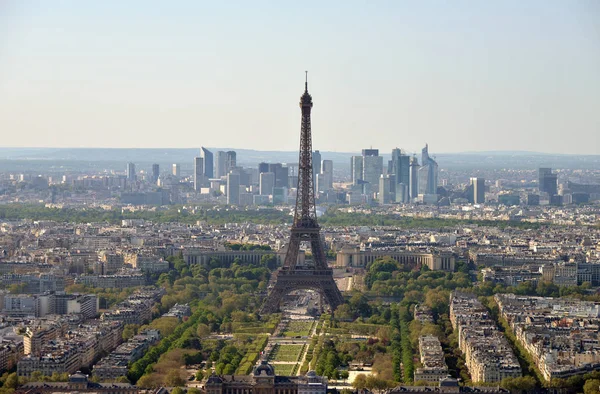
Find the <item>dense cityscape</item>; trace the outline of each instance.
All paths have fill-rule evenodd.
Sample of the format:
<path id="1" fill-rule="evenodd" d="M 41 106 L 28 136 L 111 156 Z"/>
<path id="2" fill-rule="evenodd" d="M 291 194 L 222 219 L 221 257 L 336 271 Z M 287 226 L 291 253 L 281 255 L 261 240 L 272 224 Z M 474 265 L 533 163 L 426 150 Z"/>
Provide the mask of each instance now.
<path id="1" fill-rule="evenodd" d="M 420 159 L 394 147 L 386 166 L 379 150 L 370 148 L 349 157 L 350 166 L 339 168 L 311 147 L 310 116 L 312 101 L 307 86 L 299 104 L 303 111 L 299 163 L 258 162 L 253 166 L 239 166 L 236 151 L 201 149 L 187 175 L 176 162 L 165 172 L 158 163 L 140 172 L 131 161 L 122 172 L 110 169 L 58 172 L 55 165 L 45 172 L 34 169 L 0 174 L 0 236 L 1 392 L 11 393 L 108 392 L 114 393 L 313 394 L 384 391 L 388 394 L 434 391 L 499 393 L 536 390 L 589 391 L 600 388 L 600 190 L 598 169 L 444 170 L 424 147 Z"/>
<path id="2" fill-rule="evenodd" d="M 229 2 L 188 0 L 56 1 L 1 0 L 0 5 L 0 331 L 0 394 L 600 394 L 600 19 L 600 1 L 373 1 Z"/>

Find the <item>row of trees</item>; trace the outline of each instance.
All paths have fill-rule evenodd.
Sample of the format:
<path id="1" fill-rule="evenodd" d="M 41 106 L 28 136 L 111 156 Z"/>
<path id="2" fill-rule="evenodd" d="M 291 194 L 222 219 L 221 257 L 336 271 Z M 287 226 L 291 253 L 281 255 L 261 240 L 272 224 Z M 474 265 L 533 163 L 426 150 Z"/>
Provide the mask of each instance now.
<path id="1" fill-rule="evenodd" d="M 421 229 L 425 228 L 436 229 L 447 227 L 455 227 L 461 225 L 471 225 L 475 224 L 503 229 L 509 227 L 525 229 L 539 229 L 544 226 L 537 223 L 514 221 L 471 220 L 456 219 L 422 218 L 394 216 L 392 215 L 375 215 L 369 214 L 344 212 L 338 209 L 333 208 L 328 210 L 319 220 L 322 225 L 331 226 L 392 226 L 404 228 L 417 228 Z"/>
<path id="2" fill-rule="evenodd" d="M 0 207 L 0 219 L 28 219 L 83 223 L 90 222 L 101 222 L 118 223 L 124 219 L 143 219 L 159 223 L 176 222 L 193 224 L 199 221 L 211 224 L 241 223 L 248 222 L 259 224 L 272 224 L 291 223 L 289 212 L 270 208 L 265 208 L 257 210 L 219 209 L 200 209 L 192 211 L 186 209 L 181 206 L 171 206 L 167 208 L 154 211 L 147 211 L 125 212 L 116 209 L 110 210 L 87 208 L 83 209 L 73 208 L 47 208 L 43 205 L 25 204 L 8 204 Z M 526 229 L 539 229 L 544 226 L 536 223 L 509 221 L 471 220 L 403 217 L 388 215 L 374 215 L 358 213 L 346 213 L 332 207 L 319 220 L 322 225 L 331 226 L 395 226 L 405 228 L 440 228 L 474 224 L 499 228 L 512 227 Z"/>

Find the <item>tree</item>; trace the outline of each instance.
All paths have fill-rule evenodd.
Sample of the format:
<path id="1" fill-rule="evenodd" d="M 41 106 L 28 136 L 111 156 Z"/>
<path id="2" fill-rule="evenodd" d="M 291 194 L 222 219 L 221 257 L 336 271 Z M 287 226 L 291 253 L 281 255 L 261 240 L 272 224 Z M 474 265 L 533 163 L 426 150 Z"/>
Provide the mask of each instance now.
<path id="1" fill-rule="evenodd" d="M 352 384 L 353 387 L 358 390 L 362 390 L 366 388 L 367 376 L 364 374 L 357 374 Z"/>
<path id="2" fill-rule="evenodd" d="M 126 324 L 124 328 L 122 333 L 122 337 L 124 341 L 126 341 L 135 335 L 136 335 L 140 325 L 136 324 Z"/>
<path id="3" fill-rule="evenodd" d="M 500 384 L 501 387 L 515 392 L 524 391 L 529 391 L 533 390 L 536 386 L 536 380 L 531 376 L 523 376 L 525 377 L 507 378 L 503 379 Z"/>
<path id="4" fill-rule="evenodd" d="M 343 370 L 339 372 L 339 378 L 344 380 L 344 381 L 348 379 L 349 375 L 349 372 L 347 370 Z"/>
<path id="5" fill-rule="evenodd" d="M 366 383 L 365 387 L 370 390 L 375 390 L 379 392 L 380 392 L 386 389 L 391 386 L 389 382 L 386 380 L 373 375 L 369 375 L 366 379 Z"/>
<path id="6" fill-rule="evenodd" d="M 188 388 L 187 393 L 188 394 L 201 394 L 201 391 L 199 389 L 195 388 L 191 387 L 193 388 Z"/>
<path id="7" fill-rule="evenodd" d="M 43 381 L 44 377 L 41 371 L 36 371 L 33 371 L 30 376 L 30 381 L 35 382 L 39 382 Z"/>
<path id="8" fill-rule="evenodd" d="M 355 292 L 349 301 L 349 305 L 354 314 L 364 317 L 367 317 L 371 315 L 371 308 L 368 302 L 368 300 L 363 294 L 359 292 Z"/>
<path id="9" fill-rule="evenodd" d="M 177 387 L 171 391 L 171 394 L 185 394 L 185 392 L 182 388 L 178 387 Z"/>
<path id="10" fill-rule="evenodd" d="M 174 387 L 184 386 L 186 382 L 181 376 L 180 371 L 176 369 L 173 369 L 168 372 L 165 379 L 165 383 L 167 386 Z"/>
<path id="11" fill-rule="evenodd" d="M 8 388 L 17 389 L 18 385 L 18 377 L 16 373 L 14 372 L 10 374 L 9 374 L 4 383 L 3 387 Z"/>
<path id="12" fill-rule="evenodd" d="M 342 304 L 335 310 L 334 315 L 337 320 L 344 321 L 352 321 L 354 318 L 351 307 L 347 304 Z"/>
<path id="13" fill-rule="evenodd" d="M 597 394 L 600 392 L 599 387 L 600 389 L 600 380 L 598 379 L 592 379 L 586 381 L 583 387 L 583 390 L 584 394 Z"/>
<path id="14" fill-rule="evenodd" d="M 201 323 L 199 323 L 197 327 L 196 333 L 199 338 L 204 338 L 210 335 L 211 332 L 209 327 L 208 326 L 208 325 Z"/>
<path id="15" fill-rule="evenodd" d="M 164 337 L 168 336 L 173 333 L 175 329 L 179 324 L 178 318 L 174 317 L 160 317 L 162 318 L 155 319 L 150 325 L 151 328 L 156 329 L 160 332 L 161 336 Z"/>
<path id="16" fill-rule="evenodd" d="M 261 257 L 261 266 L 265 267 L 272 271 L 276 269 L 277 267 L 277 260 L 276 256 L 271 254 L 268 254 Z"/>
<path id="17" fill-rule="evenodd" d="M 125 376 L 121 376 L 116 379 L 117 384 L 118 383 L 130 383 L 129 379 Z"/>

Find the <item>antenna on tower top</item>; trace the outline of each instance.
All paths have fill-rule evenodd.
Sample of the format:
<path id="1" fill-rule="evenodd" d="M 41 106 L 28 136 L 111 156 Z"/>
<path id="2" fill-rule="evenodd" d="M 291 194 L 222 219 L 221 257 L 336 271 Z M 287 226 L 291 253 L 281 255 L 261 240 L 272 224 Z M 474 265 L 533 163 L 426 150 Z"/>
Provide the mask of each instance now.
<path id="1" fill-rule="evenodd" d="M 308 81 L 307 83 L 308 79 L 308 75 L 307 77 L 308 71 L 305 71 L 305 91 L 308 91 Z"/>

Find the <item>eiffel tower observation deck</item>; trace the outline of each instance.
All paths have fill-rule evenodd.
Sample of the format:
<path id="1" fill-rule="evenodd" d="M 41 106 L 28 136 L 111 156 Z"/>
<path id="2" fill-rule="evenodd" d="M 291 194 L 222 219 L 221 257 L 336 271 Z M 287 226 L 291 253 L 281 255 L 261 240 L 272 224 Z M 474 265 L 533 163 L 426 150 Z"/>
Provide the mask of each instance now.
<path id="1" fill-rule="evenodd" d="M 273 313 L 278 311 L 282 298 L 294 290 L 316 290 L 333 311 L 344 302 L 342 295 L 333 278 L 333 272 L 327 265 L 326 258 L 316 214 L 314 193 L 312 153 L 311 118 L 311 110 L 313 106 L 312 98 L 308 91 L 308 83 L 306 79 L 304 92 L 300 99 L 301 116 L 301 127 L 299 161 L 297 196 L 293 221 L 288 248 L 283 266 L 277 271 L 275 283 L 269 293 L 261 310 L 261 314 Z M 310 243 L 313 261 L 312 266 L 297 267 L 298 254 L 302 242 Z"/>

